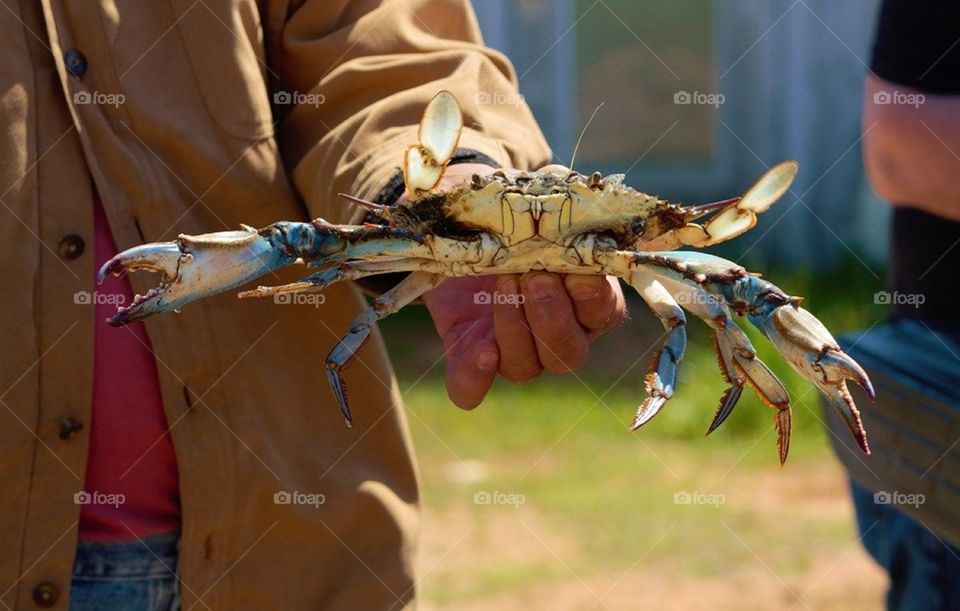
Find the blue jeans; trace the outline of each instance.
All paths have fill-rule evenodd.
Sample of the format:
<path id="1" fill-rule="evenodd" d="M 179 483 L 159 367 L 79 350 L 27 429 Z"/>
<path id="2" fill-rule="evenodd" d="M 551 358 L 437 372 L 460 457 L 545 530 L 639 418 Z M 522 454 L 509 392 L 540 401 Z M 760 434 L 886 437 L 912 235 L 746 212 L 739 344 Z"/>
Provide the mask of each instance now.
<path id="1" fill-rule="evenodd" d="M 115 611 L 176 611 L 180 608 L 178 582 L 176 573 L 177 567 L 179 532 L 146 537 L 141 540 L 114 542 L 97 542 L 81 541 L 78 545 L 74 566 L 70 594 L 70 611 L 97 611 L 108 609 Z"/>
<path id="2" fill-rule="evenodd" d="M 875 560 L 887 571 L 891 583 L 887 598 L 887 608 L 892 611 L 943 611 L 960 609 L 960 550 L 942 541 L 922 524 L 894 506 L 875 502 L 874 492 L 851 483 L 857 519 L 863 545 Z"/>

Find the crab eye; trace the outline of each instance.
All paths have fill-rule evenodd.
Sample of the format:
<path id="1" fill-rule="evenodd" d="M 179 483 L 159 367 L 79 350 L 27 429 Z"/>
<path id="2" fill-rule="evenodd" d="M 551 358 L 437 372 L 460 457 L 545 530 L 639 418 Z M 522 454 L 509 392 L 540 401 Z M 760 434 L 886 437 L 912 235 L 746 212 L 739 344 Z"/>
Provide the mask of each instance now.
<path id="1" fill-rule="evenodd" d="M 473 189 L 476 190 L 482 189 L 484 185 L 481 178 L 479 174 L 473 174 L 471 177 L 470 184 Z"/>
<path id="2" fill-rule="evenodd" d="M 594 172 L 589 178 L 588 183 L 588 187 L 595 190 L 602 188 L 602 175 L 598 172 Z"/>

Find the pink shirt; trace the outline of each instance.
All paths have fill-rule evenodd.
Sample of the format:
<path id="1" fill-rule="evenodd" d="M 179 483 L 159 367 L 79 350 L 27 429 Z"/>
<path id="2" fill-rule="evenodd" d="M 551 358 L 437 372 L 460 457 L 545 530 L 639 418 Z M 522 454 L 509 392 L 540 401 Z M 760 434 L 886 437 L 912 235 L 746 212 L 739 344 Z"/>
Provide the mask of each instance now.
<path id="1" fill-rule="evenodd" d="M 163 408 L 155 359 L 143 324 L 136 324 L 121 328 L 110 327 L 104 320 L 116 310 L 116 298 L 130 304 L 133 297 L 128 279 L 110 276 L 98 287 L 94 307 L 95 324 L 93 401 L 90 428 L 90 444 L 84 490 L 94 498 L 96 492 L 124 501 L 117 505 L 92 503 L 83 505 L 80 512 L 79 535 L 82 540 L 122 540 L 179 530 L 180 512 L 177 463 Z M 99 199 L 95 197 L 95 225 L 94 248 L 97 268 L 118 251 Z"/>

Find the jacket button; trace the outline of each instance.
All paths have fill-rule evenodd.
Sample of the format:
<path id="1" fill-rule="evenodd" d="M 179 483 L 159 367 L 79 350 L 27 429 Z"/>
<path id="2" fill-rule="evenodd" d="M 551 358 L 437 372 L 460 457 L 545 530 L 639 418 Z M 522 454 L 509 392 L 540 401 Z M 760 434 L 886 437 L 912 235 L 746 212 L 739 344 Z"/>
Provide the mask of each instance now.
<path id="1" fill-rule="evenodd" d="M 49 582 L 40 582 L 33 590 L 32 594 L 34 602 L 41 607 L 51 607 L 55 605 L 59 597 L 59 590 L 55 585 Z"/>
<path id="2" fill-rule="evenodd" d="M 83 423 L 71 417 L 68 417 L 61 420 L 61 425 L 59 433 L 59 439 L 66 440 L 71 438 L 84 427 Z"/>
<path id="3" fill-rule="evenodd" d="M 83 254 L 85 247 L 85 242 L 81 236 L 74 234 L 68 234 L 62 238 L 58 246 L 58 252 L 61 258 L 68 260 L 79 258 Z"/>
<path id="4" fill-rule="evenodd" d="M 87 71 L 87 62 L 85 56 L 79 51 L 75 49 L 68 49 L 64 55 L 64 61 L 66 69 L 75 77 L 80 77 Z"/>

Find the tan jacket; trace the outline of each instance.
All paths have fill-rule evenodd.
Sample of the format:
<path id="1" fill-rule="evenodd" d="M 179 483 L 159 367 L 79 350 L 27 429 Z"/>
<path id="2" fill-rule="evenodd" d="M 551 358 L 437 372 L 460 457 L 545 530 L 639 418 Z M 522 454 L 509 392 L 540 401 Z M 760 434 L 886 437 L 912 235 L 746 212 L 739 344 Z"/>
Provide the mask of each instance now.
<path id="1" fill-rule="evenodd" d="M 0 319 L 0 602 L 13 609 L 37 608 L 35 597 L 66 610 L 79 507 L 72 498 L 83 486 L 89 426 L 71 434 L 67 419 L 87 423 L 91 412 L 93 306 L 74 303 L 74 293 L 95 290 L 92 245 L 92 185 L 99 190 L 119 248 L 196 233 L 319 216 L 343 222 L 351 212 L 334 196 L 339 190 L 370 198 L 389 180 L 429 98 L 442 88 L 458 94 L 468 125 L 480 124 L 484 133 L 468 129 L 460 144 L 519 167 L 539 166 L 550 154 L 526 106 L 481 103 L 516 87 L 513 69 L 502 55 L 484 48 L 467 0 L 154 0 L 12 0 L 0 12 L 0 275 L 4 288 Z M 346 429 L 323 374 L 323 358 L 364 302 L 355 286 L 336 285 L 322 307 L 282 306 L 221 295 L 145 323 L 155 351 L 165 408 L 179 462 L 183 523 L 180 569 L 184 609 L 370 609 L 402 607 L 413 599 L 413 558 L 417 537 L 417 483 L 400 398 L 379 335 L 369 343 L 347 375 L 357 427 Z M 321 506 L 274 504 L 279 490 L 326 495 Z M 141 293 L 157 283 L 157 275 L 134 274 L 133 289 Z M 281 275 L 284 281 L 306 274 L 302 269 Z"/>

